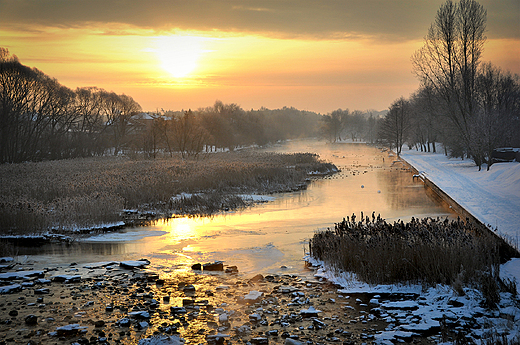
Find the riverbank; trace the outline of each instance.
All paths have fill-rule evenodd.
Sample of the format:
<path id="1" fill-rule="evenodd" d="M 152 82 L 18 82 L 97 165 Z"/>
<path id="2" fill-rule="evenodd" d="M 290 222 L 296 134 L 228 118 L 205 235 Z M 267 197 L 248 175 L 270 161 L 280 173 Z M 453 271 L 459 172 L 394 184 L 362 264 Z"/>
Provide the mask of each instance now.
<path id="1" fill-rule="evenodd" d="M 337 169 L 332 164 L 321 161 L 317 155 L 308 153 L 286 154 L 258 153 L 250 150 L 237 152 L 216 153 L 199 160 L 186 160 L 179 156 L 153 160 L 137 160 L 124 157 L 101 157 L 43 162 L 0 165 L 0 228 L 3 233 L 28 234 L 49 232 L 71 234 L 85 231 L 117 229 L 126 224 L 133 224 L 159 218 L 182 214 L 197 215 L 209 215 L 219 212 L 233 210 L 249 205 L 255 199 L 243 195 L 277 193 L 305 188 L 312 177 L 334 173 Z"/>
<path id="2" fill-rule="evenodd" d="M 390 324 L 385 331 L 377 334 L 377 342 L 390 344 L 399 340 L 396 336 L 403 333 L 415 333 L 419 330 L 434 330 L 443 325 L 455 328 L 458 336 L 450 339 L 443 338 L 441 342 L 453 342 L 491 344 L 499 342 L 503 344 L 518 344 L 520 340 L 520 306 L 518 298 L 520 291 L 520 259 L 515 258 L 500 266 L 500 278 L 505 281 L 512 280 L 516 281 L 517 294 L 501 291 L 496 308 L 489 309 L 482 307 L 483 293 L 476 288 L 465 287 L 462 293 L 458 293 L 451 287 L 440 284 L 426 289 L 421 285 L 371 285 L 360 281 L 355 274 L 340 271 L 323 262 L 308 256 L 307 261 L 319 268 L 316 277 L 322 277 L 342 287 L 338 292 L 347 294 L 360 293 L 383 294 L 388 293 L 417 294 L 400 304 L 409 306 L 411 311 L 405 316 L 402 311 L 392 312 L 390 308 L 381 307 L 388 312 L 386 320 Z M 489 226 L 490 230 L 505 239 L 518 249 L 518 228 L 520 213 L 520 164 L 514 163 L 494 164 L 488 173 L 484 170 L 480 172 L 471 162 L 449 159 L 441 154 L 430 154 L 407 150 L 401 157 L 417 170 L 416 176 L 409 175 L 413 178 L 430 179 L 443 192 L 473 215 L 477 220 Z M 449 324 L 455 320 L 466 320 L 465 325 L 454 326 Z M 497 227 L 490 226 L 490 215 L 494 217 Z M 390 159 L 398 159 L 390 153 Z"/>
<path id="3" fill-rule="evenodd" d="M 0 274 L 0 291 L 2 297 L 0 307 L 4 312 L 0 318 L 0 344 L 24 342 L 30 344 L 154 344 L 169 345 L 184 342 L 195 344 L 230 344 L 234 343 L 303 345 L 306 341 L 313 343 L 340 342 L 352 344 L 375 339 L 376 334 L 385 328 L 386 322 L 372 314 L 368 295 L 339 295 L 334 285 L 324 279 L 305 279 L 292 275 L 243 276 L 236 267 L 227 266 L 218 271 L 194 270 L 176 270 L 166 274 L 157 274 L 166 269 L 144 260 L 120 262 L 103 262 L 79 265 L 72 263 L 68 266 L 37 268 L 41 263 L 15 264 L 16 268 Z"/>
<path id="4" fill-rule="evenodd" d="M 427 153 L 414 150 L 404 150 L 401 157 L 416 169 L 422 178 L 426 178 L 432 182 L 448 195 L 467 211 L 493 231 L 519 249 L 520 243 L 520 162 L 494 163 L 487 172 L 485 165 L 480 172 L 472 161 L 450 158 L 441 153 Z"/>

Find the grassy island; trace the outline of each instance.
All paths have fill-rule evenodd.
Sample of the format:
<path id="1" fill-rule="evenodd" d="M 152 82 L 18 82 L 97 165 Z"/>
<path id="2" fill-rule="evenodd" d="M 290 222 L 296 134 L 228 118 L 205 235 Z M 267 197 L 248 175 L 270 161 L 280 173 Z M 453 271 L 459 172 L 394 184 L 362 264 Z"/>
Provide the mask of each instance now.
<path id="1" fill-rule="evenodd" d="M 105 228 L 111 224 L 120 224 L 162 217 L 169 217 L 175 214 L 208 215 L 225 210 L 236 209 L 248 205 L 240 194 L 267 194 L 304 188 L 310 175 L 331 173 L 335 168 L 332 164 L 321 161 L 317 155 L 308 153 L 287 154 L 262 153 L 246 150 L 237 152 L 215 153 L 196 160 L 183 159 L 179 156 L 151 160 L 147 159 L 131 159 L 127 157 L 100 157 L 53 161 L 0 165 L 0 228 L 3 234 L 16 233 L 70 232 L 85 229 Z"/>

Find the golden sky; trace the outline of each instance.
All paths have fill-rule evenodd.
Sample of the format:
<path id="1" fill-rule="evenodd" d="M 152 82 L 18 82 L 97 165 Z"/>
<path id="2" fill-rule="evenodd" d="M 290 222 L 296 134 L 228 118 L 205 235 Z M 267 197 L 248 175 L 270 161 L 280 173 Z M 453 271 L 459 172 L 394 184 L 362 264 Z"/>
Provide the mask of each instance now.
<path id="1" fill-rule="evenodd" d="M 131 96 L 146 110 L 164 109 L 177 110 L 210 106 L 218 99 L 226 103 L 236 103 L 246 109 L 265 107 L 272 109 L 285 106 L 325 113 L 338 109 L 384 110 L 399 96 L 408 97 L 419 85 L 413 73 L 410 59 L 415 50 L 419 49 L 440 5 L 446 1 L 433 0 L 137 0 L 0 0 L 0 44 L 18 57 L 23 64 L 37 68 L 71 88 L 93 86 Z M 514 73 L 520 74 L 520 0 L 480 0 L 488 12 L 487 37 L 483 59 Z"/>

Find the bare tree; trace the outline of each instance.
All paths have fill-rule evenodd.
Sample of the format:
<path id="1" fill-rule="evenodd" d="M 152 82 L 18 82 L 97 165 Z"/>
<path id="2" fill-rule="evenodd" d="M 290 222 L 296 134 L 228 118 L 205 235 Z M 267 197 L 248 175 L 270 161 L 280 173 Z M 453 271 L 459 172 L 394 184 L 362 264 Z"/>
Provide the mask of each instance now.
<path id="1" fill-rule="evenodd" d="M 413 55 L 412 60 L 414 71 L 423 84 L 433 87 L 434 91 L 439 94 L 445 104 L 446 114 L 451 123 L 458 131 L 467 155 L 469 155 L 478 160 L 477 155 L 473 155 L 471 123 L 476 114 L 475 103 L 475 85 L 478 68 L 485 40 L 486 16 L 486 11 L 476 0 L 461 0 L 458 4 L 449 0 L 439 8 L 434 22 L 431 26 L 425 38 L 424 46 Z"/>
<path id="2" fill-rule="evenodd" d="M 392 103 L 388 112 L 382 122 L 380 129 L 379 137 L 383 139 L 391 148 L 395 148 L 398 156 L 400 155 L 404 144 L 408 137 L 411 125 L 411 111 L 410 102 L 402 97 Z"/>

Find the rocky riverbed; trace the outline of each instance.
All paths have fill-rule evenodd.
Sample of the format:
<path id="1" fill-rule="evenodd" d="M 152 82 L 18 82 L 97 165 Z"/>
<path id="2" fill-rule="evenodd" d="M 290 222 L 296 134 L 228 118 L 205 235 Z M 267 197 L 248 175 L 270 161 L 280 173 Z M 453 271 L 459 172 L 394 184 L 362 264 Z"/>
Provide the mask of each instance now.
<path id="1" fill-rule="evenodd" d="M 441 339 L 441 329 L 437 327 L 421 331 L 401 331 L 396 323 L 390 325 L 389 316 L 397 312 L 404 322 L 412 323 L 411 317 L 417 295 L 397 294 L 393 295 L 349 294 L 338 292 L 338 287 L 324 279 L 303 278 L 293 275 L 260 275 L 245 277 L 233 266 L 225 266 L 219 263 L 178 270 L 160 275 L 146 259 L 137 261 L 107 262 L 38 269 L 36 265 L 16 265 L 9 262 L 3 263 L 0 275 L 0 344 L 22 343 L 31 344 L 128 344 L 156 345 L 187 343 L 229 344 L 240 343 L 256 345 L 273 344 L 317 344 L 334 343 L 351 344 L 395 341 L 421 343 L 435 343 Z M 385 300 L 388 310 L 380 306 Z M 454 323 L 453 327 L 463 327 L 460 323 Z M 472 323 L 468 320 L 464 320 L 465 326 Z"/>

